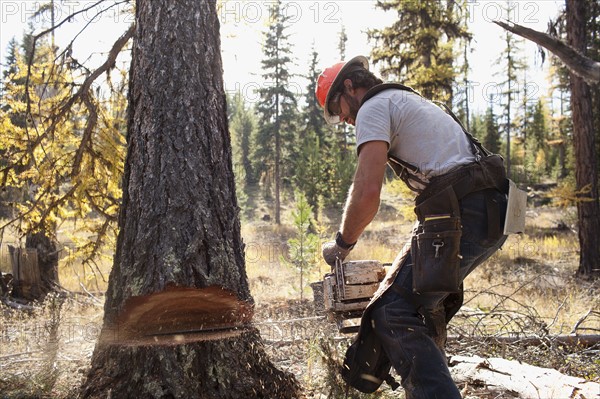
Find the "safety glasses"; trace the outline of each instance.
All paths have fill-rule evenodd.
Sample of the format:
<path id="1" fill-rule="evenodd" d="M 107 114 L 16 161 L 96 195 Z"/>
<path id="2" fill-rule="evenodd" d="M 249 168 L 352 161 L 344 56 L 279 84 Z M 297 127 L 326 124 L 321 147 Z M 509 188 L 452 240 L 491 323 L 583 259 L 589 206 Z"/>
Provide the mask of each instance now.
<path id="1" fill-rule="evenodd" d="M 339 116 L 341 113 L 341 106 L 340 102 L 341 102 L 342 91 L 340 91 L 335 94 L 331 99 L 328 104 L 328 108 L 329 112 L 332 116 Z"/>

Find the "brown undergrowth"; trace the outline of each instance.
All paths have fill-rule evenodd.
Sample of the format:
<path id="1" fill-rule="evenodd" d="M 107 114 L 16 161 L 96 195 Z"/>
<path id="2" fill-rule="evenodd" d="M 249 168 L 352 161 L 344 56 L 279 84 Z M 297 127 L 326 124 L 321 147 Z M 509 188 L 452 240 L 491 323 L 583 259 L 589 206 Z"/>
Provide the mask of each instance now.
<path id="1" fill-rule="evenodd" d="M 573 279 L 578 262 L 577 237 L 563 211 L 555 208 L 536 208 L 528 212 L 526 235 L 511 237 L 501 250 L 466 279 L 465 305 L 451 323 L 448 354 L 502 357 L 557 370 L 566 374 L 600 382 L 599 346 L 576 346 L 557 342 L 553 337 L 571 334 L 600 335 L 600 284 Z M 303 386 L 305 398 L 344 398 L 346 388 L 339 377 L 340 362 L 353 336 L 340 334 L 335 326 L 314 309 L 309 286 L 299 288 L 297 272 L 282 262 L 291 228 L 277 227 L 262 222 L 245 225 L 243 232 L 247 248 L 247 271 L 255 303 L 254 323 L 263 338 L 268 355 L 280 369 L 293 373 Z M 93 296 L 83 293 L 53 296 L 27 310 L 17 310 L 0 305 L 0 398 L 73 398 L 90 364 L 90 359 L 102 322 L 102 295 Z M 390 221 L 398 216 L 399 208 L 388 204 L 353 252 L 353 259 L 378 259 L 384 262 L 391 261 L 410 232 L 410 222 L 394 225 Z M 485 390 L 480 387 L 462 387 L 466 398 L 487 398 Z M 328 271 L 327 267 L 316 259 L 310 272 L 313 280 Z M 375 397 L 404 397 L 384 387 Z M 526 343 L 518 337 L 539 337 L 538 344 Z M 495 341 L 489 338 L 514 338 L 513 342 Z M 351 389 L 348 398 L 363 398 Z M 332 220 L 327 226 L 331 231 L 338 222 Z M 305 300 L 299 300 L 302 288 Z"/>

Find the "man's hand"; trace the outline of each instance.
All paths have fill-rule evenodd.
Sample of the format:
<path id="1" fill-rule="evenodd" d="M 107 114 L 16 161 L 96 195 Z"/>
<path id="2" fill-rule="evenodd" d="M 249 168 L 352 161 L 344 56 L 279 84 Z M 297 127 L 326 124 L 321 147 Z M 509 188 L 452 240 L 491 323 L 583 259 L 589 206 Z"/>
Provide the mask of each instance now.
<path id="1" fill-rule="evenodd" d="M 333 267 L 336 263 L 336 260 L 343 262 L 353 248 L 353 245 L 347 248 L 342 247 L 335 241 L 331 241 L 323 244 L 322 249 L 322 253 L 323 257 L 327 264 Z"/>

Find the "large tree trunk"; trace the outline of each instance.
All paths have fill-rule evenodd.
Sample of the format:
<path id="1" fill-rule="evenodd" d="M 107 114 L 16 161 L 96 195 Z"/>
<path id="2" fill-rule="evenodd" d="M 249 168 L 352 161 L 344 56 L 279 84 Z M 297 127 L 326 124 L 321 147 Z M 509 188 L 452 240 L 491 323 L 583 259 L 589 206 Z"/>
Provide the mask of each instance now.
<path id="1" fill-rule="evenodd" d="M 180 0 L 175 2 L 138 0 L 129 93 L 128 147 L 116 254 L 106 297 L 104 325 L 92 359 L 92 367 L 82 389 L 82 397 L 213 398 L 297 398 L 298 385 L 293 376 L 277 370 L 265 356 L 257 331 L 248 325 L 252 315 L 252 302 L 246 274 L 234 184 L 221 65 L 219 29 L 215 1 Z"/>
<path id="2" fill-rule="evenodd" d="M 600 207 L 598 197 L 598 186 L 597 161 L 593 120 L 593 111 L 590 87 L 583 79 L 571 71 L 570 78 L 572 118 L 573 126 L 573 137 L 576 162 L 576 183 L 578 192 L 584 191 L 577 205 L 578 214 L 580 252 L 580 262 L 577 274 L 586 277 L 600 277 L 600 247 L 597 242 L 600 235 Z M 579 0 L 566 0 L 567 28 L 568 45 L 585 55 L 586 45 L 586 2 Z"/>

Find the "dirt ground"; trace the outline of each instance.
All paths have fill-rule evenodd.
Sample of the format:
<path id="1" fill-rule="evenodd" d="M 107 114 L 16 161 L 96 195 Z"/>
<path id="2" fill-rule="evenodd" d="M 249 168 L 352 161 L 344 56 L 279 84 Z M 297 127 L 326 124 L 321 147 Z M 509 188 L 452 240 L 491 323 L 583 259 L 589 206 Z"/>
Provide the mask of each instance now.
<path id="1" fill-rule="evenodd" d="M 81 297 L 66 299 L 60 308 L 60 319 L 56 320 L 57 306 L 46 303 L 44 307 L 29 312 L 17 311 L 2 308 L 2 323 L 0 329 L 0 398 L 73 398 L 87 371 L 101 323 L 101 305 L 93 300 Z M 254 324 L 260 331 L 268 354 L 278 367 L 295 375 L 303 385 L 307 399 L 342 398 L 344 387 L 336 372 L 346 347 L 351 342 L 352 334 L 339 334 L 335 325 L 316 314 L 312 301 L 283 300 L 278 302 L 257 306 Z M 456 355 L 500 356 L 549 367 L 565 366 L 565 362 L 572 364 L 568 372 L 599 382 L 598 348 L 546 348 L 542 346 L 526 347 L 515 345 L 489 345 L 466 338 L 449 342 L 448 354 Z M 502 394 L 489 391 L 483 386 L 461 386 L 465 398 L 513 398 L 509 392 Z M 351 394 L 350 398 L 374 397 L 387 398 L 403 398 L 402 390 L 393 393 L 385 386 L 374 396 Z"/>
<path id="2" fill-rule="evenodd" d="M 600 346 L 574 346 L 551 341 L 553 336 L 575 332 L 582 334 L 600 334 L 600 287 L 598 283 L 583 284 L 572 279 L 577 264 L 576 237 L 570 220 L 549 209 L 535 209 L 528 213 L 528 231 L 525 239 L 507 244 L 503 253 L 469 277 L 467 296 L 464 307 L 454 319 L 449 331 L 448 355 L 499 357 L 557 370 L 564 374 L 600 383 Z M 74 398 L 88 369 L 91 357 L 102 323 L 103 298 L 101 294 L 90 295 L 78 292 L 64 297 L 52 296 L 43 303 L 20 311 L 0 304 L 0 398 Z M 267 353 L 278 367 L 295 375 L 303 386 L 306 399 L 345 398 L 345 387 L 339 377 L 339 366 L 346 348 L 353 338 L 353 334 L 340 334 L 335 324 L 325 319 L 315 308 L 309 290 L 300 301 L 298 291 L 293 289 L 297 276 L 293 272 L 268 262 L 260 268 L 247 259 L 250 283 L 256 302 L 254 324 L 260 331 Z M 514 398 L 514 393 L 492 390 L 484 385 L 460 385 L 465 399 Z M 381 233 L 375 232 L 365 239 L 382 247 L 394 245 L 394 238 L 404 231 L 391 232 L 383 214 Z M 514 332 L 528 336 L 535 335 L 543 339 L 534 346 L 523 342 L 499 343 L 484 337 L 514 336 Z M 402 389 L 392 393 L 385 385 L 375 395 L 360 395 L 350 390 L 349 398 L 403 398 Z M 273 237 L 268 236 L 253 239 L 267 241 Z"/>

